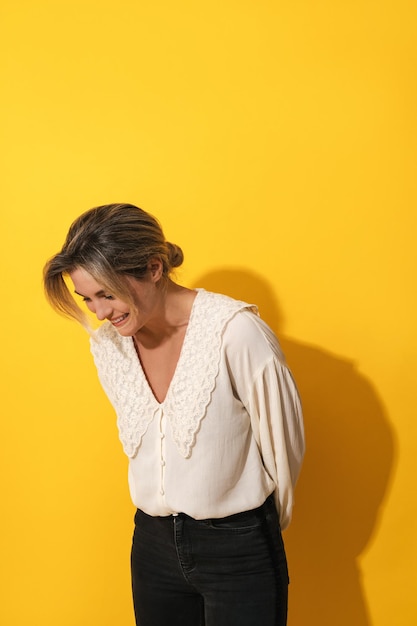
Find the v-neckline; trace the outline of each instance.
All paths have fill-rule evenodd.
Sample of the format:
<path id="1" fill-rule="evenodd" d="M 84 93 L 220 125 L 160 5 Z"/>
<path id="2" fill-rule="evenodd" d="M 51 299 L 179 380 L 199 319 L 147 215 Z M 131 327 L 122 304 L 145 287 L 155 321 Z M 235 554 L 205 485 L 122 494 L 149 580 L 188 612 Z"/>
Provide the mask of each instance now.
<path id="1" fill-rule="evenodd" d="M 137 364 L 140 374 L 144 381 L 145 385 L 152 400 L 159 408 L 163 407 L 167 400 L 173 387 L 183 359 L 184 347 L 188 341 L 189 334 L 192 326 L 196 301 L 198 299 L 199 293 L 204 290 L 199 289 L 195 289 L 196 293 L 191 307 L 189 319 L 182 343 L 175 369 L 167 389 L 164 399 L 161 401 L 158 400 L 150 384 L 145 372 L 137 349 L 135 344 L 134 337 L 131 337 L 131 346 L 137 360 Z"/>
<path id="2" fill-rule="evenodd" d="M 188 458 L 194 445 L 200 424 L 204 417 L 216 386 L 216 379 L 220 372 L 222 339 L 225 326 L 236 313 L 245 309 L 254 310 L 252 305 L 201 289 L 195 289 L 196 295 L 190 313 L 189 324 L 174 374 L 163 402 L 159 403 L 152 392 L 137 357 L 131 337 L 123 336 L 109 323 L 102 325 L 97 331 L 97 338 L 92 337 L 90 344 L 102 384 L 117 413 L 117 423 L 124 450 L 129 458 L 135 457 L 147 430 L 154 418 L 162 411 L 170 424 L 172 439 L 181 457 Z"/>

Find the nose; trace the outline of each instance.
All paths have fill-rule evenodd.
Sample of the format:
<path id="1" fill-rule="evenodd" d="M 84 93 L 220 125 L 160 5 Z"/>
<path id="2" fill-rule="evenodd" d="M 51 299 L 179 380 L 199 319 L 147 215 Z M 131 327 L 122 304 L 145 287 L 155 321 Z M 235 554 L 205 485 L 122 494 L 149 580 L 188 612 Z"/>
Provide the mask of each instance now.
<path id="1" fill-rule="evenodd" d="M 95 314 L 99 321 L 103 321 L 111 316 L 112 308 L 110 301 L 103 299 L 104 300 L 100 300 L 100 302 L 96 304 L 95 309 Z"/>

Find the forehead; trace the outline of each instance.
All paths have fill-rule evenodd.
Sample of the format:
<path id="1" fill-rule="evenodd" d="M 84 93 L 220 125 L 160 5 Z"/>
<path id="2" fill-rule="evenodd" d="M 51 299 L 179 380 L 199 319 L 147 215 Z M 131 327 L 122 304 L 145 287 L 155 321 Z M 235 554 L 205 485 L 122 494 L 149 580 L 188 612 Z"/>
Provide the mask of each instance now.
<path id="1" fill-rule="evenodd" d="M 81 295 L 95 295 L 104 291 L 104 286 L 96 281 L 84 268 L 78 268 L 68 274 L 74 286 L 76 292 Z"/>

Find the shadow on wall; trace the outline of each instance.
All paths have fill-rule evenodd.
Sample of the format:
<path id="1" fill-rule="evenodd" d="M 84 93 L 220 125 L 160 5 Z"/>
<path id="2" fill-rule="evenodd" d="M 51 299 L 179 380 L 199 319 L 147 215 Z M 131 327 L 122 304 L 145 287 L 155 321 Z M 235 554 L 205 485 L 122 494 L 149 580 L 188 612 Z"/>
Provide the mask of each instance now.
<path id="1" fill-rule="evenodd" d="M 277 334 L 300 391 L 304 410 L 307 451 L 296 493 L 296 504 L 291 525 L 284 535 L 288 556 L 291 581 L 290 595 L 289 626 L 353 626 L 371 626 L 361 582 L 361 574 L 357 560 L 375 532 L 394 462 L 394 438 L 381 402 L 372 386 L 356 369 L 354 363 L 319 349 L 282 336 L 283 318 L 272 292 L 263 279 L 249 271 L 224 268 L 202 276 L 194 286 L 222 293 L 258 305 L 262 317 Z"/>

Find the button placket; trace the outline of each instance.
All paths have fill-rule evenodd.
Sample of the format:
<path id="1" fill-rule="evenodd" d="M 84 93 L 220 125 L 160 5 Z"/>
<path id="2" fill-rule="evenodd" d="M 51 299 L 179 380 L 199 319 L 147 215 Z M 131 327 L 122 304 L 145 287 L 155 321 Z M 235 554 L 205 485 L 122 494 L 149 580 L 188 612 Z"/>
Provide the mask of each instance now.
<path id="1" fill-rule="evenodd" d="M 159 417 L 159 424 L 160 446 L 160 451 L 159 449 L 160 457 L 160 493 L 163 497 L 165 494 L 165 490 L 164 486 L 165 482 L 165 468 L 166 464 L 165 457 L 165 433 L 166 419 L 164 415 L 163 409 L 161 407 Z"/>

